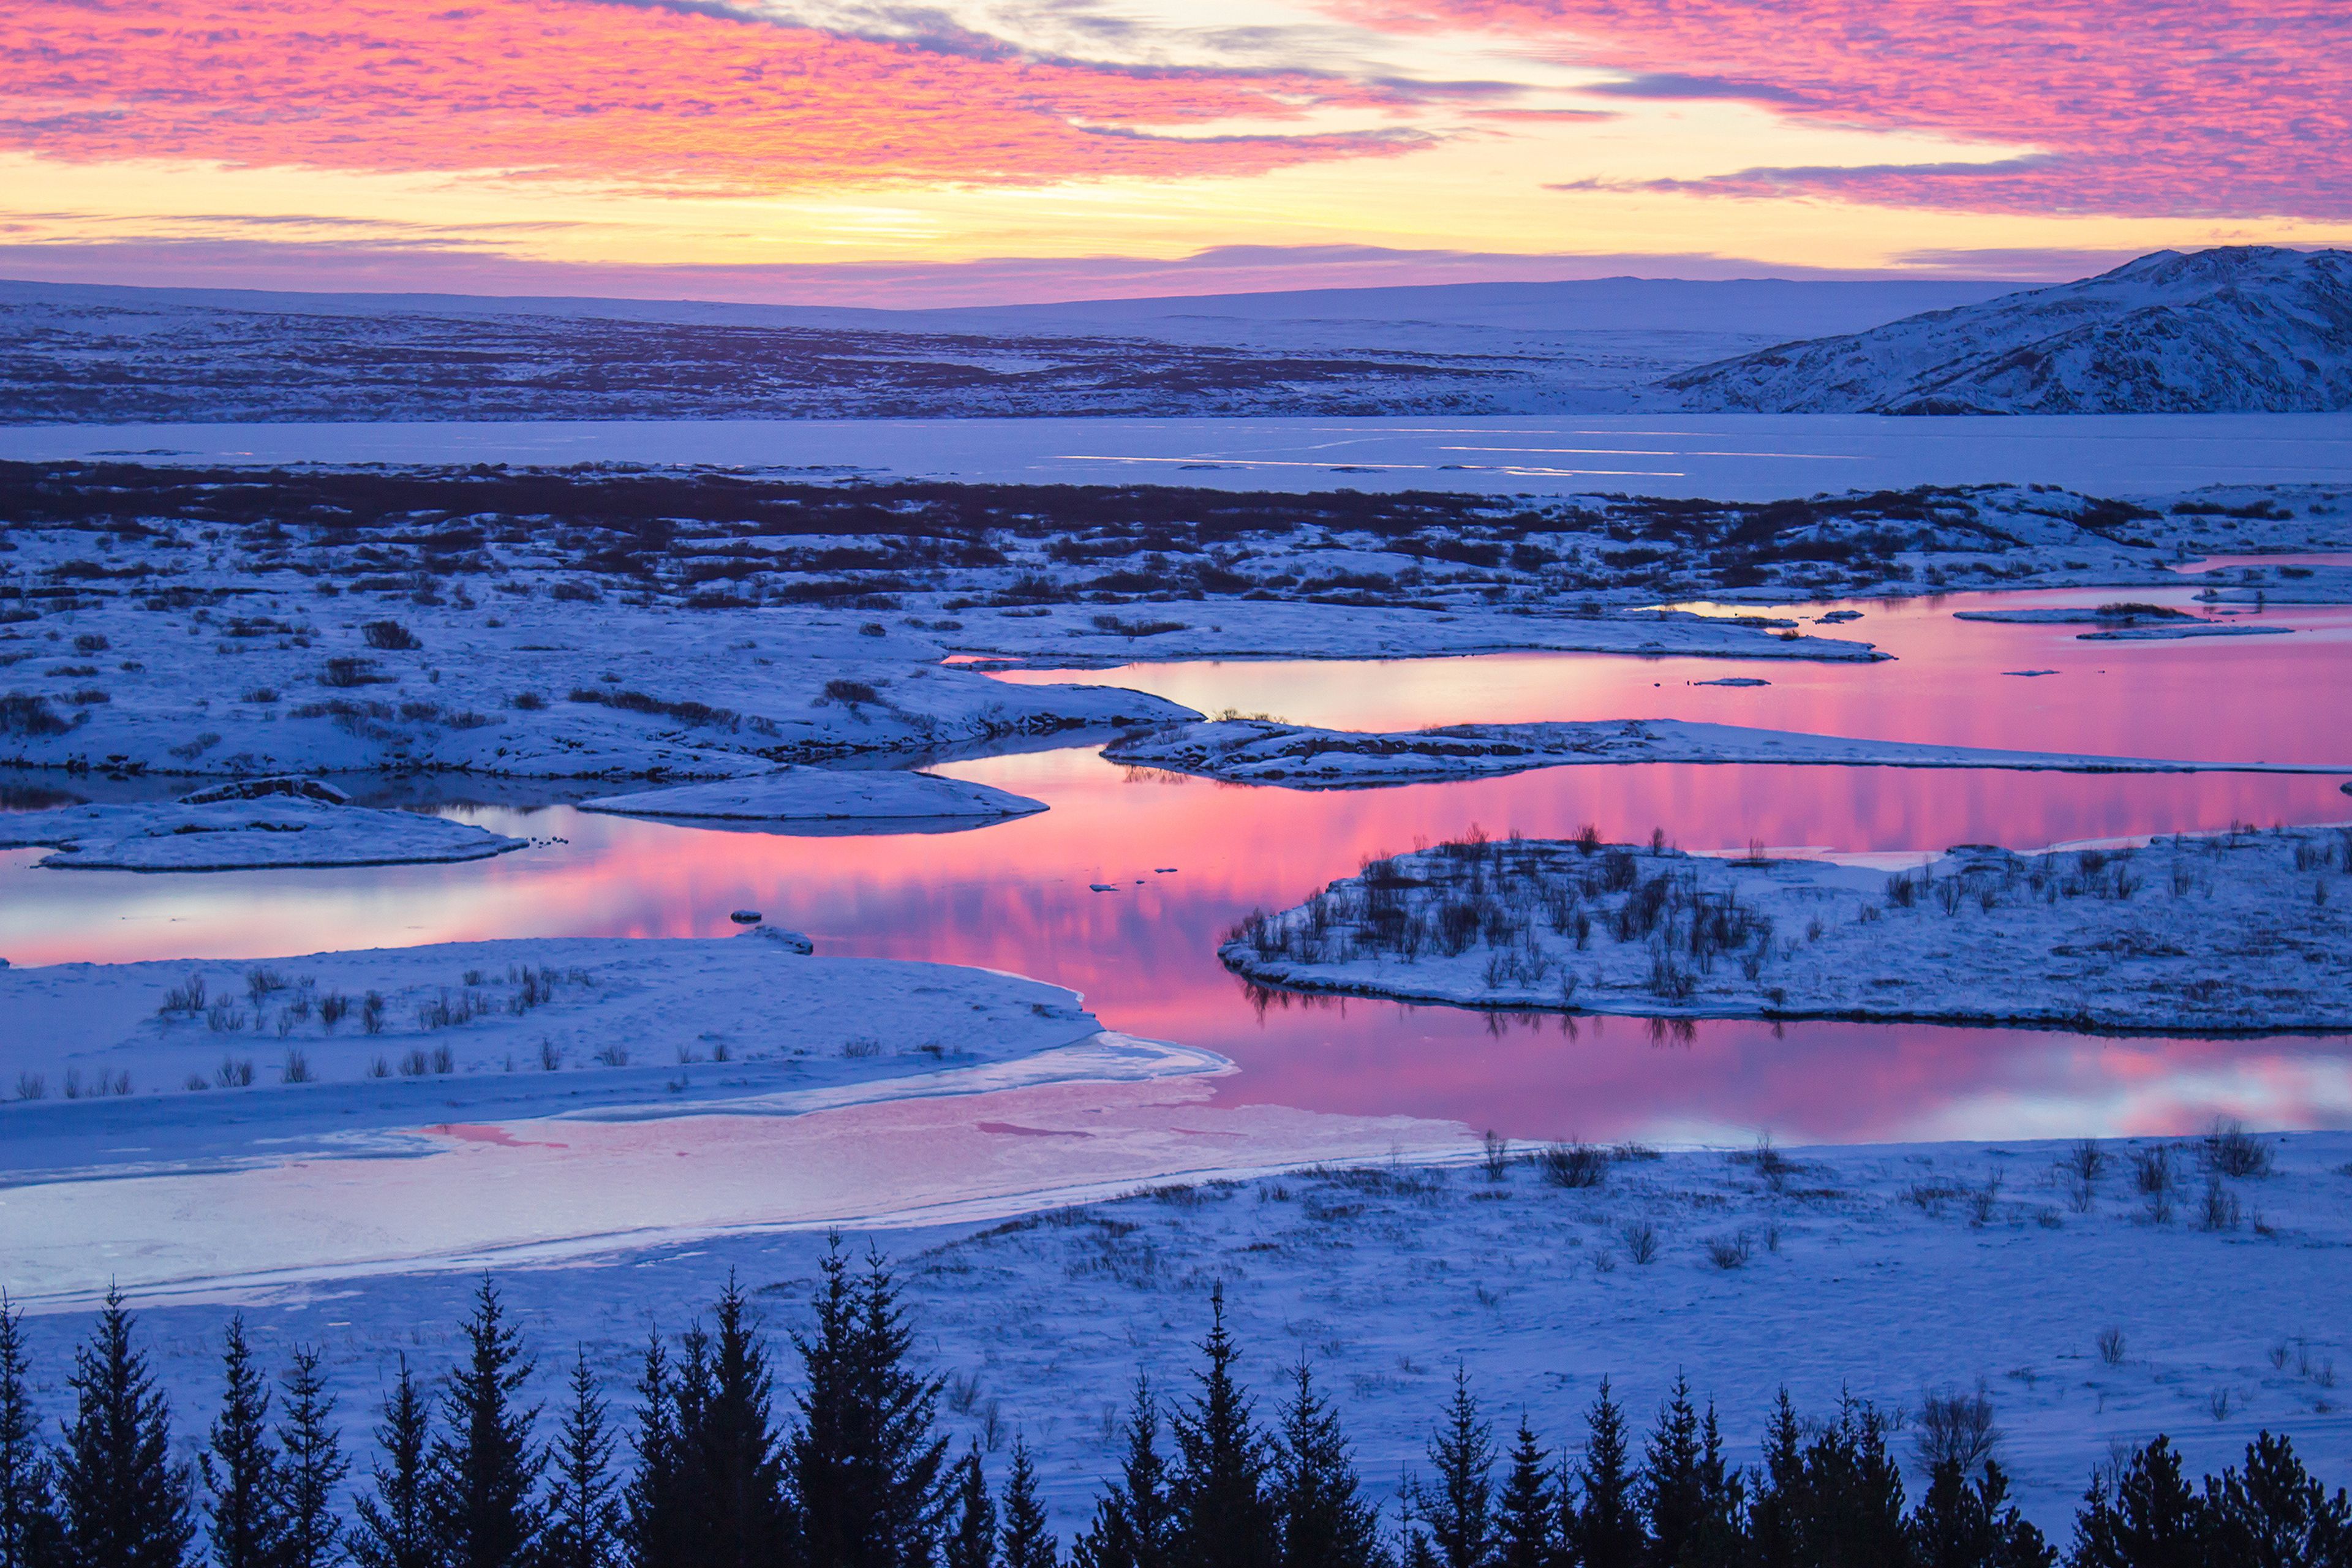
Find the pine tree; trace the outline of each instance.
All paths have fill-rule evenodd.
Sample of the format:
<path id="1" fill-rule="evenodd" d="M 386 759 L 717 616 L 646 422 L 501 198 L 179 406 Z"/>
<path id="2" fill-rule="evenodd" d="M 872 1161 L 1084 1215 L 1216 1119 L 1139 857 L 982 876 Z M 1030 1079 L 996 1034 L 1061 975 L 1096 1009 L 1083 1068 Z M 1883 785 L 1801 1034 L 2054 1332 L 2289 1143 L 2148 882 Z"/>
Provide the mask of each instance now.
<path id="1" fill-rule="evenodd" d="M 1656 1568 L 1677 1568 L 1698 1531 L 1702 1510 L 1701 1451 L 1699 1422 L 1685 1376 L 1679 1373 L 1667 1402 L 1660 1408 L 1657 1424 L 1646 1445 L 1643 1475 L 1637 1489 L 1648 1535 L 1646 1560 Z"/>
<path id="2" fill-rule="evenodd" d="M 817 1320 L 814 1333 L 793 1336 L 804 1373 L 801 1426 L 787 1444 L 786 1468 L 806 1560 L 831 1568 L 898 1568 L 927 1562 L 934 1551 L 948 1500 L 943 1480 L 947 1440 L 936 1432 L 935 1410 L 943 1380 L 914 1372 L 906 1363 L 911 1337 L 898 1301 L 898 1289 L 878 1254 L 870 1254 L 865 1281 L 852 1282 L 836 1237 L 823 1267 L 824 1278 L 814 1300 Z"/>
<path id="3" fill-rule="evenodd" d="M 683 1489 L 677 1386 L 658 1333 L 650 1335 L 638 1384 L 638 1426 L 631 1443 L 637 1461 L 625 1491 L 626 1542 L 634 1568 L 697 1568 L 691 1504 Z"/>
<path id="4" fill-rule="evenodd" d="M 58 1559 L 60 1528 L 53 1500 L 51 1467 L 39 1437 L 39 1422 L 33 1406 L 28 1362 L 23 1342 L 21 1310 L 14 1310 L 5 1293 L 0 1291 L 0 1568 L 47 1568 Z"/>
<path id="5" fill-rule="evenodd" d="M 1582 1498 L 1575 1521 L 1574 1542 L 1580 1568 L 1636 1568 L 1643 1560 L 1646 1543 L 1634 1496 L 1634 1481 L 1627 1468 L 1629 1446 L 1622 1408 L 1612 1400 L 1609 1380 L 1604 1378 L 1586 1417 L 1589 1430 L 1585 1458 L 1577 1473 Z"/>
<path id="6" fill-rule="evenodd" d="M 270 1394 L 247 1340 L 241 1316 L 232 1316 L 226 1328 L 223 1358 L 224 1387 L 222 1408 L 212 1425 L 206 1448 L 199 1457 L 201 1473 L 209 1494 L 207 1532 L 217 1568 L 272 1568 L 284 1547 L 286 1525 L 281 1500 L 278 1458 L 267 1428 Z"/>
<path id="7" fill-rule="evenodd" d="M 772 1415 L 772 1379 L 757 1324 L 739 1284 L 730 1278 L 716 1306 L 716 1336 L 697 1328 L 683 1337 L 680 1366 L 668 1395 L 673 1471 L 667 1481 L 677 1508 L 667 1528 L 685 1561 L 702 1568 L 749 1568 L 782 1562 L 792 1553 L 794 1528 L 786 1500 L 783 1446 Z"/>
<path id="8" fill-rule="evenodd" d="M 1036 1495 L 1034 1468 L 1024 1441 L 1016 1434 L 1004 1498 L 1001 1539 L 1003 1568 L 1058 1568 L 1058 1544 L 1050 1531 L 1043 1507 Z"/>
<path id="9" fill-rule="evenodd" d="M 1756 1497 L 1748 1514 L 1749 1559 L 1756 1568 L 1802 1568 L 1803 1521 L 1811 1512 L 1806 1479 L 1801 1430 L 1785 1386 L 1780 1390 L 1763 1447 L 1765 1463 L 1758 1479 Z"/>
<path id="10" fill-rule="evenodd" d="M 550 1483 L 538 1562 L 543 1568 L 612 1568 L 618 1561 L 622 1519 L 620 1503 L 610 1464 L 614 1441 L 607 1425 L 607 1408 L 585 1359 L 584 1348 L 578 1348 L 570 1384 L 571 1397 L 549 1460 Z"/>
<path id="11" fill-rule="evenodd" d="M 1425 1526 L 1439 1561 L 1447 1568 L 1488 1568 L 1492 1543 L 1491 1473 L 1495 1455 L 1490 1425 L 1480 1419 L 1476 1403 L 1469 1389 L 1466 1370 L 1457 1367 L 1454 1390 L 1446 1416 L 1430 1440 L 1427 1455 L 1436 1475 L 1433 1484 L 1414 1491 L 1415 1516 Z"/>
<path id="12" fill-rule="evenodd" d="M 2075 1568 L 2201 1568 L 2207 1562 L 2208 1521 L 2205 1510 L 2183 1479 L 2179 1460 L 2166 1437 L 2161 1436 L 2135 1454 L 2126 1470 L 2110 1485 L 2106 1477 L 2095 1477 L 2076 1520 L 2074 1543 L 2068 1562 Z"/>
<path id="13" fill-rule="evenodd" d="M 326 1390 L 318 1350 L 299 1346 L 283 1383 L 284 1415 L 277 1433 L 280 1459 L 281 1502 L 285 1529 L 280 1562 L 282 1568 L 325 1568 L 336 1560 L 341 1523 L 335 1510 L 335 1494 L 350 1469 L 333 1418 L 335 1400 Z"/>
<path id="14" fill-rule="evenodd" d="M 2332 1498 L 2304 1468 L 2288 1438 L 2263 1432 L 2247 1448 L 2244 1473 L 2232 1467 L 2217 1481 L 2209 1477 L 2204 1487 L 2213 1560 L 2251 1568 L 2301 1568 L 2305 1565 L 2352 1568 L 2352 1502 L 2340 1488 Z"/>
<path id="15" fill-rule="evenodd" d="M 1309 1367 L 1303 1358 L 1294 1373 L 1294 1393 L 1282 1412 L 1273 1466 L 1271 1500 L 1280 1522 L 1283 1568 L 1372 1568 L 1385 1560 L 1379 1538 L 1378 1509 L 1363 1497 L 1350 1447 L 1331 1405 L 1316 1393 Z"/>
<path id="16" fill-rule="evenodd" d="M 1212 1289 L 1212 1330 L 1201 1348 L 1208 1364 L 1196 1377 L 1201 1388 L 1186 1408 L 1171 1412 L 1170 1421 L 1177 1452 L 1169 1491 L 1176 1523 L 1176 1562 L 1185 1568 L 1273 1568 L 1278 1547 L 1277 1524 L 1265 1486 L 1271 1459 L 1265 1438 L 1254 1424 L 1248 1392 L 1233 1375 L 1239 1352 L 1224 1325 L 1222 1284 Z"/>
<path id="17" fill-rule="evenodd" d="M 477 1294 L 474 1312 L 465 1326 L 467 1356 L 451 1374 L 443 1400 L 445 1428 L 428 1452 L 425 1501 L 434 1548 L 446 1568 L 512 1568 L 528 1562 L 541 1530 L 541 1514 L 532 1496 L 545 1458 L 530 1440 L 538 1409 L 519 1405 L 516 1398 L 534 1369 L 515 1330 L 509 1327 L 495 1284 L 486 1278 Z"/>
<path id="18" fill-rule="evenodd" d="M 1496 1510 L 1494 1559 L 1496 1568 L 1556 1568 L 1563 1556 L 1559 1527 L 1559 1501 L 1548 1461 L 1549 1458 L 1523 1413 L 1509 1456 L 1509 1468 Z"/>
<path id="19" fill-rule="evenodd" d="M 1746 1484 L 1741 1473 L 1727 1464 L 1717 1411 L 1710 1402 L 1702 1421 L 1697 1494 L 1697 1515 L 1683 1561 L 1694 1564 L 1730 1563 L 1744 1559 L 1751 1551 L 1747 1531 Z"/>
<path id="20" fill-rule="evenodd" d="M 2007 1480 L 1997 1463 L 1988 1460 L 1978 1482 L 1969 1483 L 1958 1459 L 1948 1459 L 1935 1467 L 1928 1489 L 1907 1522 L 1913 1568 L 2053 1568 L 2057 1557 L 2039 1531 L 2007 1500 Z"/>
<path id="21" fill-rule="evenodd" d="M 62 1562 L 69 1568 L 182 1568 L 195 1532 L 188 1471 L 172 1461 L 169 1407 L 131 1339 L 135 1324 L 118 1290 L 110 1289 L 91 1342 L 77 1352 L 76 1369 L 69 1381 L 77 1406 L 55 1466 L 64 1532 Z"/>
<path id="22" fill-rule="evenodd" d="M 1171 1568 L 1177 1561 L 1176 1519 L 1170 1496 L 1167 1464 L 1158 1446 L 1160 1420 L 1159 1403 L 1147 1377 L 1138 1376 L 1126 1426 L 1127 1446 L 1120 1475 L 1098 1500 L 1093 1522 L 1074 1545 L 1073 1560 L 1081 1568 Z"/>
<path id="23" fill-rule="evenodd" d="M 360 1498 L 355 1506 L 356 1522 L 346 1542 L 352 1560 L 361 1568 L 437 1568 L 426 1500 L 430 1411 L 404 1357 L 400 1363 L 394 1388 L 383 1400 L 382 1422 L 374 1435 L 383 1457 L 373 1471 L 375 1496 Z"/>
<path id="24" fill-rule="evenodd" d="M 943 1568 L 995 1568 L 996 1510 L 989 1494 L 977 1441 L 954 1468 L 952 1520 L 942 1543 Z"/>
<path id="25" fill-rule="evenodd" d="M 1908 1547 L 1905 1526 L 1904 1490 L 1899 1469 L 1885 1449 L 1885 1416 L 1873 1405 L 1848 1396 L 1842 1399 L 1839 1421 L 1818 1435 L 1806 1450 L 1805 1512 L 1798 1519 L 1801 1561 L 1839 1564 L 1843 1568 L 1905 1568 Z"/>

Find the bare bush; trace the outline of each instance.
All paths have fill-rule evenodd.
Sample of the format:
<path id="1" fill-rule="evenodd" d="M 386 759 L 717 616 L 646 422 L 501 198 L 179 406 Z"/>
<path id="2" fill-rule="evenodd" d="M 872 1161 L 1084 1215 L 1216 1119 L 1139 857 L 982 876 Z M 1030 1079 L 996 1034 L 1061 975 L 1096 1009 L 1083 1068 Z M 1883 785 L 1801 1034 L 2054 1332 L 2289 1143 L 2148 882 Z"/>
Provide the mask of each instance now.
<path id="1" fill-rule="evenodd" d="M 1709 1238 L 1705 1245 L 1710 1263 L 1720 1270 L 1732 1270 L 1744 1268 L 1752 1257 L 1752 1240 L 1747 1232 L 1742 1231 L 1729 1237 Z"/>
<path id="2" fill-rule="evenodd" d="M 1620 1236 L 1629 1258 L 1637 1265 L 1646 1265 L 1654 1261 L 1658 1254 L 1659 1239 L 1654 1226 L 1643 1220 L 1621 1227 Z"/>
<path id="3" fill-rule="evenodd" d="M 2112 1326 L 2101 1331 L 2096 1339 L 2096 1347 L 2101 1362 L 2109 1367 L 2119 1367 L 2124 1363 L 2126 1348 L 2126 1337 L 2120 1329 Z"/>
<path id="4" fill-rule="evenodd" d="M 1980 1381 L 1972 1392 L 1948 1389 L 1925 1393 L 1916 1421 L 1916 1447 L 1922 1465 L 1931 1472 L 1941 1465 L 1956 1462 L 1964 1474 L 1972 1474 L 1992 1457 L 2002 1435 L 1994 1421 L 1994 1410 L 1986 1385 Z"/>
<path id="5" fill-rule="evenodd" d="M 2200 1145 L 2200 1159 L 2210 1172 L 2239 1179 L 2267 1176 L 2273 1169 L 2273 1152 L 2270 1146 L 2248 1131 L 2242 1123 L 2231 1119 L 2216 1119 Z"/>
<path id="6" fill-rule="evenodd" d="M 1601 1185 L 1608 1175 L 1609 1157 L 1603 1150 L 1579 1142 L 1549 1145 L 1535 1156 L 1543 1179 L 1551 1184 L 1564 1188 L 1591 1188 Z"/>

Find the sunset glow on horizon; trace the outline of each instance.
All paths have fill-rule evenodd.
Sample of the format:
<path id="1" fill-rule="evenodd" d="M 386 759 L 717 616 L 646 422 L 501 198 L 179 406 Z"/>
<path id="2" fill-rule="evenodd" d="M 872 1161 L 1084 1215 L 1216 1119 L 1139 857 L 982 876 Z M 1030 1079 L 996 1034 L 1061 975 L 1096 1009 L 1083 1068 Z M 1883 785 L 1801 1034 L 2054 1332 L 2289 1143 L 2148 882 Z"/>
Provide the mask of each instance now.
<path id="1" fill-rule="evenodd" d="M 606 0 L 24 0 L 0 18 L 0 276 L 94 282 L 688 296 L 826 303 L 928 304 L 1494 279 L 1872 273 L 2068 278 L 2158 247 L 2352 241 L 2352 120 L 2332 79 L 2352 43 L 2352 14 L 2324 0 L 2057 0 L 1944 5 L 1919 0 L 1384 0 L 1374 5 L 965 0 L 944 9 L 627 4 Z"/>

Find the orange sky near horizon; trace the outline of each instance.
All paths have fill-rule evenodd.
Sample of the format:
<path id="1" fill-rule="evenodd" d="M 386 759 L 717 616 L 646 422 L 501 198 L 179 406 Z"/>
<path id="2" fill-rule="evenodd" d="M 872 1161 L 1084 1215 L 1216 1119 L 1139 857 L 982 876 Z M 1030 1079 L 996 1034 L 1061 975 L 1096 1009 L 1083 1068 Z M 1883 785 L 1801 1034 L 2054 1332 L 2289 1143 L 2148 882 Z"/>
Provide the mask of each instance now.
<path id="1" fill-rule="evenodd" d="M 2068 277 L 2159 246 L 2352 242 L 2352 117 L 2333 78 L 2352 49 L 2352 9 L 2332 0 L 959 0 L 944 8 L 491 0 L 16 0 L 0 19 L 0 276 L 118 282 L 682 294 L 884 304 L 1493 278 L 1832 270 Z"/>

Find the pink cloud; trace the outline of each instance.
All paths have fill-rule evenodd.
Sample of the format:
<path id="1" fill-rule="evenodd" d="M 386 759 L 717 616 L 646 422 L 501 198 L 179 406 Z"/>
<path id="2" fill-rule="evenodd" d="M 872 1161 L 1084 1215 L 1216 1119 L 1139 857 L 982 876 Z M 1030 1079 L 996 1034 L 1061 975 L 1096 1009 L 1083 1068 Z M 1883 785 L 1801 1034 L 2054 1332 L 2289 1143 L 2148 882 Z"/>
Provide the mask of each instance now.
<path id="1" fill-rule="evenodd" d="M 1321 105 L 1377 106 L 1398 101 L 1394 92 L 1307 73 L 1127 69 L 850 37 L 700 10 L 563 0 L 14 0 L 0 15 L 0 146 L 81 162 L 156 157 L 378 171 L 491 170 L 684 189 L 764 193 L 872 183 L 1025 184 L 1114 175 L 1245 174 L 1306 161 L 1391 153 L 1416 143 L 1407 132 L 1225 136 L 1178 135 L 1228 119 L 1297 121 Z"/>
<path id="2" fill-rule="evenodd" d="M 2036 149 L 2042 156 L 1990 167 L 1760 168 L 1678 187 L 1733 195 L 1820 194 L 1854 201 L 2010 212 L 2075 211 L 2141 216 L 2352 217 L 2352 107 L 2342 79 L 2352 52 L 2352 5 L 2339 0 L 1394 0 L 1382 19 L 1399 27 L 1495 30 L 1531 37 L 1555 57 L 1626 72 L 1610 97 L 1737 98 L 1798 121 L 1941 135 Z"/>

